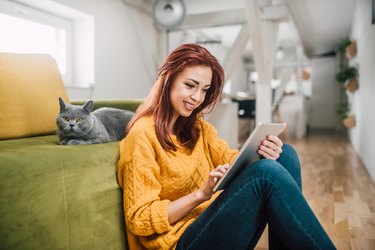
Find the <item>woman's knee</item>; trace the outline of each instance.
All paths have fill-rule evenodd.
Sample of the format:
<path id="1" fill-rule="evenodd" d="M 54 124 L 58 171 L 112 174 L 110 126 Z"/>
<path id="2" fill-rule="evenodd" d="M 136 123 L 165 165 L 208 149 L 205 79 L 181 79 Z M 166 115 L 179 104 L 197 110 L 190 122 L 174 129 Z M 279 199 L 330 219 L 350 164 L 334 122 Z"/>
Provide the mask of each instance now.
<path id="1" fill-rule="evenodd" d="M 282 152 L 277 160 L 279 163 L 285 166 L 285 165 L 289 165 L 291 167 L 300 169 L 300 164 L 298 156 L 296 150 L 289 144 L 284 144 L 282 148 Z"/>
<path id="2" fill-rule="evenodd" d="M 253 168 L 253 171 L 256 171 L 258 175 L 267 176 L 272 176 L 272 179 L 275 175 L 276 177 L 281 176 L 287 172 L 283 166 L 281 166 L 281 164 L 274 160 L 268 159 L 261 159 L 252 164 L 249 168 Z"/>
<path id="3" fill-rule="evenodd" d="M 296 183 L 296 180 L 297 182 L 298 187 L 299 185 L 296 177 L 291 174 L 288 169 L 283 166 L 278 162 L 274 160 L 267 159 L 263 159 L 256 162 L 253 167 L 255 167 L 254 170 L 258 172 L 258 174 L 273 182 L 281 184 L 281 185 L 289 183 Z"/>
<path id="4" fill-rule="evenodd" d="M 289 144 L 283 144 L 282 149 L 282 151 L 281 155 L 288 155 L 290 157 L 294 157 L 298 158 L 298 156 L 296 150 Z"/>
<path id="5" fill-rule="evenodd" d="M 288 144 L 284 144 L 282 148 L 282 152 L 280 156 L 277 160 L 293 177 L 297 183 L 300 188 L 302 188 L 301 173 L 301 168 L 299 159 L 296 151 L 292 146 Z"/>

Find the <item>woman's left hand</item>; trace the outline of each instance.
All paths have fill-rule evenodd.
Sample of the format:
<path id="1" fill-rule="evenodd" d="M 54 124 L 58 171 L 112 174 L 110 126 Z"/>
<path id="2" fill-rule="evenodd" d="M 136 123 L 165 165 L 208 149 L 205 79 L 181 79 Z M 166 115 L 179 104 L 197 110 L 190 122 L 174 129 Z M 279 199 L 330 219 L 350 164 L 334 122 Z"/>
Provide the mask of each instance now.
<path id="1" fill-rule="evenodd" d="M 267 159 L 271 159 L 275 160 L 279 158 L 281 153 L 282 153 L 282 149 L 283 143 L 278 137 L 273 135 L 269 135 L 265 140 L 263 140 L 258 150 L 258 153 L 262 156 Z"/>

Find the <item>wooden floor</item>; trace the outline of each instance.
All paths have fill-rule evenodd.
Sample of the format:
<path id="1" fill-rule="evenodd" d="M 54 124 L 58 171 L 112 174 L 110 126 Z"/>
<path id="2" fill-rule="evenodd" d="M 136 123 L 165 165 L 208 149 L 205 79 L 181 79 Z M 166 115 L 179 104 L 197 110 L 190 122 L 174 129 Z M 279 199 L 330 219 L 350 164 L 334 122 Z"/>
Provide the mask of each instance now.
<path id="1" fill-rule="evenodd" d="M 286 141 L 294 146 L 300 157 L 302 168 L 303 192 L 310 205 L 336 246 L 339 250 L 354 249 L 375 249 L 375 186 L 363 165 L 345 135 L 339 135 L 332 133 L 321 133 L 312 133 L 308 138 Z M 256 248 L 257 250 L 268 249 L 267 235 L 265 232 Z"/>

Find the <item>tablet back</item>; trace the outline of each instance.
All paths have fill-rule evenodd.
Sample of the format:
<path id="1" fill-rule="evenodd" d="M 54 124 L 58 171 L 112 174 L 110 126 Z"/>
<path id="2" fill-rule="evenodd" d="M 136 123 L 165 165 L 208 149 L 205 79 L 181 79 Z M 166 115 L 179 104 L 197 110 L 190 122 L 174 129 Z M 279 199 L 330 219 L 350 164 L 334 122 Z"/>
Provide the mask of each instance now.
<path id="1" fill-rule="evenodd" d="M 249 166 L 253 162 L 259 159 L 260 157 L 257 151 L 262 141 L 269 135 L 273 135 L 278 136 L 286 127 L 286 123 L 259 123 L 247 139 L 241 148 L 237 156 L 225 174 L 217 183 L 214 188 L 214 192 L 223 189 L 240 171 L 244 166 Z"/>

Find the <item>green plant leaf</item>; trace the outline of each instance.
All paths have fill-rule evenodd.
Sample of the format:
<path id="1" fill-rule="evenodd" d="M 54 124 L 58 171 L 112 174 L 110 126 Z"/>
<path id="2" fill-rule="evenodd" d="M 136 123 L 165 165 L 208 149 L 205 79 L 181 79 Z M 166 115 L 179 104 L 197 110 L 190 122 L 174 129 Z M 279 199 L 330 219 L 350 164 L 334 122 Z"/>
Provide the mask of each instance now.
<path id="1" fill-rule="evenodd" d="M 358 70 L 354 67 L 344 67 L 338 72 L 337 72 L 335 76 L 337 82 L 338 81 L 340 83 L 344 83 L 349 79 L 350 79 L 354 78 L 358 76 Z"/>
<path id="2" fill-rule="evenodd" d="M 339 44 L 338 44 L 337 48 L 336 48 L 339 53 L 345 53 L 345 51 L 346 47 L 350 45 L 351 44 L 351 40 L 348 38 L 344 38 L 344 40 L 343 38 Z"/>

